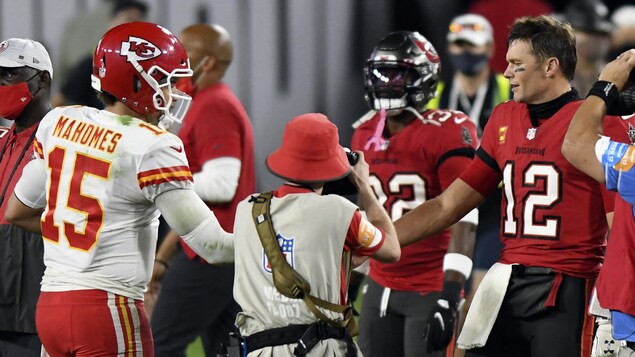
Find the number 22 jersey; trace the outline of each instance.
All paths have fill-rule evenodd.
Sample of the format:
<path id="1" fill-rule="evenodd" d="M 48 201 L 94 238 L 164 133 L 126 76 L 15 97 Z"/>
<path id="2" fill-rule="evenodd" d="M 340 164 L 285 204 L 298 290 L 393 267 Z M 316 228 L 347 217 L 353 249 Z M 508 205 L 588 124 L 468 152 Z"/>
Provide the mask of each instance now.
<path id="1" fill-rule="evenodd" d="M 370 168 L 369 182 L 380 202 L 387 211 L 393 221 L 425 201 L 437 196 L 454 181 L 471 162 L 477 142 L 476 127 L 465 114 L 459 111 L 441 110 L 428 110 L 422 113 L 423 121 L 416 118 L 400 131 L 387 138 L 387 144 L 379 151 L 363 149 L 374 132 L 379 120 L 379 114 L 370 113 L 361 119 L 352 139 L 352 150 L 362 150 Z M 369 276 L 382 286 L 401 291 L 416 291 L 422 293 L 441 290 L 443 282 L 443 261 L 450 239 L 450 232 L 446 230 L 428 239 L 402 248 L 400 262 L 386 264 L 371 259 Z"/>

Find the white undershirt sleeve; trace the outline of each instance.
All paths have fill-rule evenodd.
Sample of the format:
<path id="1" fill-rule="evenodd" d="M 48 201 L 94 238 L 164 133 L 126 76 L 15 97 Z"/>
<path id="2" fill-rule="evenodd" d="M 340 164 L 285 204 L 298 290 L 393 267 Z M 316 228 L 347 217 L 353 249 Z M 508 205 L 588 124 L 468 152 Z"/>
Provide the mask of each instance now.
<path id="1" fill-rule="evenodd" d="M 196 253 L 210 263 L 229 263 L 234 261 L 234 245 L 232 234 L 225 232 L 214 215 L 194 191 L 187 189 L 175 189 L 163 193 L 156 197 L 155 204 L 161 212 L 169 226 L 177 232 L 189 247 L 193 249 Z"/>
<path id="2" fill-rule="evenodd" d="M 478 225 L 479 219 L 478 212 L 478 208 L 475 208 L 472 210 L 461 219 L 460 222 L 472 223 L 473 224 Z"/>
<path id="3" fill-rule="evenodd" d="M 223 157 L 207 161 L 203 166 L 201 171 L 193 174 L 194 182 L 194 190 L 198 196 L 206 202 L 211 203 L 222 203 L 231 201 L 236 193 L 241 170 L 241 161 L 233 157 Z"/>
<path id="4" fill-rule="evenodd" d="M 14 192 L 17 198 L 25 205 L 31 208 L 36 209 L 44 208 L 46 205 L 46 189 L 47 169 L 46 171 L 44 160 L 40 159 L 33 159 L 25 166 L 22 172 L 22 175 L 15 187 Z"/>
<path id="5" fill-rule="evenodd" d="M 602 157 L 603 155 L 606 151 L 607 150 L 610 143 L 610 138 L 605 136 L 601 136 L 599 140 L 596 142 L 595 147 L 595 151 L 597 159 L 601 162 L 602 162 Z"/>

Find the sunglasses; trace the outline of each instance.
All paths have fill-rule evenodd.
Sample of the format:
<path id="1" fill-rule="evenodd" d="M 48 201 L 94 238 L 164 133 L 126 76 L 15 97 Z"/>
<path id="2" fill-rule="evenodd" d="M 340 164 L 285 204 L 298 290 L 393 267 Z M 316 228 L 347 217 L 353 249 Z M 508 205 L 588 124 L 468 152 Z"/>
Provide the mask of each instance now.
<path id="1" fill-rule="evenodd" d="M 452 23 L 449 27 L 450 32 L 455 33 L 461 32 L 467 30 L 473 31 L 476 32 L 482 32 L 486 31 L 485 27 L 481 24 L 475 23 L 477 24 L 465 24 Z"/>

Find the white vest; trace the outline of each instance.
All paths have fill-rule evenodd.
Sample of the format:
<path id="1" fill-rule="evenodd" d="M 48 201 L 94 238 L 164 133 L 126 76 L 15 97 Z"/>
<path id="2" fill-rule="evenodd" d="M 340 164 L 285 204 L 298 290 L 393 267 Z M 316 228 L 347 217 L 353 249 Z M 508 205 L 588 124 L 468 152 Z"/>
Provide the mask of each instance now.
<path id="1" fill-rule="evenodd" d="M 272 197 L 271 210 L 273 225 L 284 254 L 292 267 L 310 283 L 312 295 L 334 303 L 343 303 L 340 299 L 342 256 L 346 235 L 354 213 L 358 209 L 355 205 L 342 197 L 334 195 L 321 196 L 311 193 L 289 194 L 281 198 Z M 244 337 L 260 331 L 295 324 L 309 324 L 318 321 L 301 299 L 290 299 L 279 293 L 273 284 L 271 270 L 255 226 L 252 215 L 253 204 L 246 199 L 238 205 L 234 229 L 235 249 L 235 274 L 234 297 L 243 310 L 237 317 L 236 324 Z M 342 315 L 322 309 L 332 319 L 342 319 Z"/>

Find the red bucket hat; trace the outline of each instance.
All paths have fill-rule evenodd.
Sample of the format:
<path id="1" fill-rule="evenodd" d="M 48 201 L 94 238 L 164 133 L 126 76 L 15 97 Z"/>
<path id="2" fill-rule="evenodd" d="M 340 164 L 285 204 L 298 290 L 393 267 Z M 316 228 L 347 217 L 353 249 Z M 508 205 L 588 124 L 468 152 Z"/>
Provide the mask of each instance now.
<path id="1" fill-rule="evenodd" d="M 272 173 L 286 180 L 301 183 L 317 183 L 337 180 L 350 174 L 351 168 L 344 150 L 340 145 L 337 127 L 322 114 L 316 113 L 309 113 L 298 116 L 286 124 L 281 146 L 266 158 L 266 165 Z"/>

